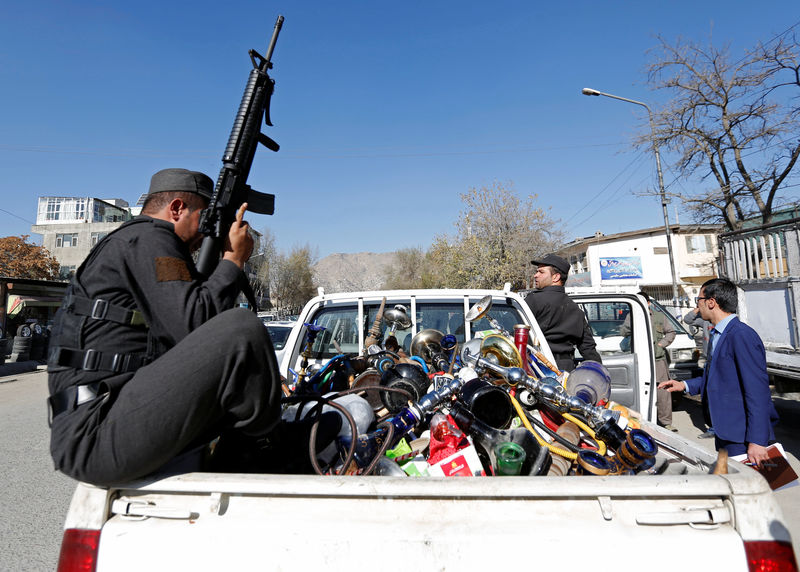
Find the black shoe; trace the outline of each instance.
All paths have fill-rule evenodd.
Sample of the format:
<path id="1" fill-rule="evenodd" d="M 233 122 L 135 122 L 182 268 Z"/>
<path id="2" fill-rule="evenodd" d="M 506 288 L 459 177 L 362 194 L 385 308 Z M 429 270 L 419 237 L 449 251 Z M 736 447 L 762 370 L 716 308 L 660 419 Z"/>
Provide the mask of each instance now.
<path id="1" fill-rule="evenodd" d="M 697 436 L 698 439 L 708 439 L 713 438 L 716 436 L 714 431 L 710 429 Z"/>
<path id="2" fill-rule="evenodd" d="M 271 459 L 272 463 L 270 472 L 285 474 L 314 474 L 315 470 L 310 459 L 310 445 L 311 430 L 315 419 L 310 416 L 302 420 L 290 422 L 282 421 L 268 437 L 272 450 Z M 317 431 L 314 450 L 319 454 L 335 440 L 342 427 L 342 417 L 338 412 L 334 411 L 323 412 L 319 417 L 319 425 Z"/>
<path id="3" fill-rule="evenodd" d="M 217 472 L 264 473 L 293 474 L 311 474 L 315 472 L 309 456 L 309 443 L 314 419 L 307 418 L 296 422 L 281 421 L 267 436 L 257 438 L 246 436 L 231 430 L 221 436 L 215 446 L 211 457 L 209 470 Z M 321 451 L 335 439 L 342 427 L 341 416 L 336 412 L 326 412 L 321 415 L 316 438 L 316 451 Z"/>

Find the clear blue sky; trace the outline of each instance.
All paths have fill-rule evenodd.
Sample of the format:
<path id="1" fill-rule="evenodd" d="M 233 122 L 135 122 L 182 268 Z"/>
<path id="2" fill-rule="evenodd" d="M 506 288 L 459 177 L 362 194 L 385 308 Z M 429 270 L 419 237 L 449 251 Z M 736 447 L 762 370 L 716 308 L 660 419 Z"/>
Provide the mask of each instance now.
<path id="1" fill-rule="evenodd" d="M 412 246 L 428 247 L 436 234 L 450 232 L 462 206 L 458 195 L 473 187 L 512 181 L 520 197 L 535 193 L 572 238 L 601 231 L 607 234 L 664 224 L 658 200 L 631 194 L 656 185 L 653 156 L 630 148 L 630 141 L 645 119 L 643 108 L 609 99 L 582 97 L 580 89 L 587 86 L 658 106 L 665 95 L 648 90 L 644 69 L 657 35 L 730 43 L 734 56 L 800 22 L 798 1 L 613 2 L 365 2 L 344 1 L 114 2 L 5 2 L 0 13 L 0 236 L 29 234 L 39 195 L 123 198 L 133 204 L 147 188 L 152 173 L 166 166 L 205 170 L 214 180 L 250 67 L 247 49 L 264 52 L 278 13 L 286 18 L 274 56 L 273 127 L 264 131 L 282 145 L 279 153 L 258 149 L 250 179 L 253 188 L 276 194 L 276 215 L 248 217 L 255 229 L 271 228 L 280 249 L 309 243 L 321 257 L 337 252 L 385 252 Z M 676 176 L 667 168 L 664 181 L 670 185 Z"/>

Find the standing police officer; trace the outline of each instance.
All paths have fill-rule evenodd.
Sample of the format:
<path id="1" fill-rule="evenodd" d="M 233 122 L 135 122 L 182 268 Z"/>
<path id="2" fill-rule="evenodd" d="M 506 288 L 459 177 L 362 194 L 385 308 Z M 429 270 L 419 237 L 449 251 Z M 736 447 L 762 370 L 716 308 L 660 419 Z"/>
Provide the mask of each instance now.
<path id="1" fill-rule="evenodd" d="M 554 356 L 557 366 L 560 370 L 568 372 L 575 369 L 574 353 L 576 346 L 584 359 L 601 362 L 601 358 L 596 349 L 596 344 L 584 313 L 567 295 L 564 287 L 570 267 L 568 262 L 563 258 L 554 254 L 548 254 L 539 260 L 534 260 L 530 263 L 538 266 L 534 276 L 535 290 L 526 296 L 525 301 L 531 309 Z"/>
<path id="2" fill-rule="evenodd" d="M 197 272 L 190 256 L 203 237 L 198 232 L 198 220 L 212 193 L 213 183 L 205 174 L 181 169 L 166 169 L 154 174 L 141 216 L 129 221 L 100 241 L 77 271 L 55 320 L 48 363 L 51 425 L 51 453 L 57 469 L 78 480 L 105 486 L 133 479 L 176 465 L 175 458 L 207 443 L 226 430 L 257 438 L 269 433 L 279 418 L 280 383 L 273 348 L 265 329 L 254 313 L 234 306 L 244 276 L 242 269 L 254 246 L 243 217 L 246 205 L 241 206 L 227 238 L 222 260 L 205 281 Z"/>

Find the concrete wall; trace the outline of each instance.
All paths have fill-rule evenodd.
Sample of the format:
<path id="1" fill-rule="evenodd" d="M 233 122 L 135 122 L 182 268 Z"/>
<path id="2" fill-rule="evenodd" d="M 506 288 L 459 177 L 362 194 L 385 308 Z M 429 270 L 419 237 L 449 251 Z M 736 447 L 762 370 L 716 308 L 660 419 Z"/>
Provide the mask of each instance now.
<path id="1" fill-rule="evenodd" d="M 92 233 L 108 233 L 119 227 L 123 223 L 102 223 L 76 222 L 76 223 L 37 225 L 31 227 L 31 232 L 43 235 L 42 244 L 59 262 L 62 267 L 69 266 L 79 267 L 92 248 L 91 239 Z M 78 236 L 77 246 L 56 246 L 58 234 L 71 234 L 75 232 Z"/>

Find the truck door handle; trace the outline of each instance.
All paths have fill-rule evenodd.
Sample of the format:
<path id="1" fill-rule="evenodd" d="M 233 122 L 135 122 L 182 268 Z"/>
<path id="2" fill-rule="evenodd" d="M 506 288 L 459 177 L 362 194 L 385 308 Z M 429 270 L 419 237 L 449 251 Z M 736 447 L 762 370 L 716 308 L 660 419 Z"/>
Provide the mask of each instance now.
<path id="1" fill-rule="evenodd" d="M 726 507 L 698 507 L 666 512 L 658 512 L 641 514 L 636 517 L 636 523 L 644 525 L 652 525 L 687 524 L 691 525 L 700 524 L 711 525 L 731 522 L 730 510 Z"/>
<path id="2" fill-rule="evenodd" d="M 147 518 L 145 517 L 189 520 L 198 518 L 199 514 L 183 509 L 165 507 L 160 507 L 151 502 L 131 501 L 123 499 L 117 499 L 112 502 L 111 509 L 112 514 L 116 514 L 125 516 Z"/>

